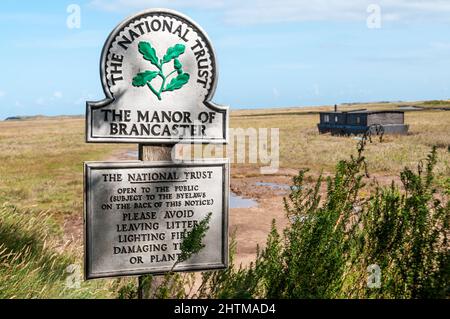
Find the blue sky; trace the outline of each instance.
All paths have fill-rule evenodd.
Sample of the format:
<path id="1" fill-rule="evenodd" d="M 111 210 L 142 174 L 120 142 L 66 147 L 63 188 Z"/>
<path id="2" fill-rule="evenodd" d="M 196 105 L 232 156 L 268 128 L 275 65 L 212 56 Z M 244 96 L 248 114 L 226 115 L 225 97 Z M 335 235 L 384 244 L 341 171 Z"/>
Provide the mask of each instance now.
<path id="1" fill-rule="evenodd" d="M 99 60 L 102 47 L 110 31 L 127 16 L 145 8 L 165 7 L 177 10 L 193 18 L 209 35 L 217 52 L 219 67 L 219 82 L 213 101 L 236 108 L 253 108 L 291 106 L 304 106 L 366 101 L 444 99 L 450 99 L 450 1 L 434 0 L 283 0 L 276 1 L 230 0 L 150 1 L 146 0 L 22 1 L 2 0 L 0 4 L 0 38 L 1 48 L 0 71 L 0 119 L 8 116 L 41 114 L 50 115 L 85 113 L 85 100 L 101 100 L 103 96 L 99 75 Z M 77 4 L 81 10 L 81 28 L 67 28 L 68 9 L 70 4 Z"/>

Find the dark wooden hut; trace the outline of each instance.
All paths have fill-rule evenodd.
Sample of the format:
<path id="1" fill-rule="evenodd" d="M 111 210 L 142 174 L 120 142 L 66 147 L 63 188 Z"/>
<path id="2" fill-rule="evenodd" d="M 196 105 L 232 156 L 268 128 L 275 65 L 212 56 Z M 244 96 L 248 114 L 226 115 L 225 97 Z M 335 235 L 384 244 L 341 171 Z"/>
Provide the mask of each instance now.
<path id="1" fill-rule="evenodd" d="M 330 133 L 339 135 L 362 134 L 372 127 L 376 127 L 378 130 L 381 126 L 385 134 L 407 134 L 409 126 L 404 124 L 404 111 L 376 111 L 360 110 L 345 112 L 340 112 L 335 108 L 335 112 L 320 112 L 320 123 L 317 125 L 320 133 Z"/>

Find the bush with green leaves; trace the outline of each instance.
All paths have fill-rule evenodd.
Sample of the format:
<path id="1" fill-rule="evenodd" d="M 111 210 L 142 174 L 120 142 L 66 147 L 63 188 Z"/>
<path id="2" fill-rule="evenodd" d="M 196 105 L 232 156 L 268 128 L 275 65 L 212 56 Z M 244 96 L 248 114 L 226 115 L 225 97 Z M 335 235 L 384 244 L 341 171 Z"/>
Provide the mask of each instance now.
<path id="1" fill-rule="evenodd" d="M 401 185 L 392 184 L 388 187 L 379 186 L 369 187 L 364 182 L 369 178 L 364 151 L 369 138 L 365 136 L 358 146 L 357 155 L 338 163 L 334 174 L 325 178 L 321 176 L 312 186 L 307 185 L 306 171 L 302 171 L 294 178 L 290 194 L 285 200 L 285 209 L 291 224 L 280 234 L 274 221 L 264 249 L 258 251 L 256 260 L 247 267 L 237 266 L 234 262 L 236 242 L 232 240 L 230 251 L 230 265 L 227 269 L 202 273 L 202 280 L 196 292 L 192 292 L 194 275 L 168 273 L 153 289 L 152 297 L 161 298 L 185 297 L 204 298 L 446 298 L 450 297 L 449 284 L 449 231 L 450 203 L 448 199 L 448 187 L 436 184 L 433 169 L 437 161 L 436 148 L 433 148 L 426 160 L 420 161 L 416 171 L 406 168 L 400 174 Z M 183 247 L 187 258 L 200 251 L 209 220 L 204 219 L 200 226 L 189 233 Z M 378 269 L 378 285 L 372 285 L 372 269 Z M 147 283 L 150 287 L 154 278 L 148 277 Z M 321 191 L 326 185 L 326 192 Z"/>
<path id="2" fill-rule="evenodd" d="M 416 173 L 406 167 L 400 175 L 404 189 L 400 190 L 393 184 L 388 188 L 378 188 L 368 204 L 365 212 L 362 216 L 361 224 L 364 230 L 358 233 L 358 247 L 361 254 L 357 260 L 364 266 L 376 263 L 382 268 L 383 283 L 381 289 L 361 289 L 359 296 L 380 298 L 436 298 L 449 296 L 450 278 L 448 241 L 450 204 L 444 193 L 449 190 L 439 193 L 435 187 L 433 169 L 437 160 L 435 147 L 425 162 L 419 163 Z"/>
<path id="3" fill-rule="evenodd" d="M 312 188 L 305 184 L 305 170 L 295 177 L 291 193 L 285 200 L 285 209 L 292 224 L 280 235 L 274 222 L 265 249 L 258 253 L 256 261 L 246 268 L 232 266 L 227 270 L 204 273 L 198 296 L 204 298 L 444 298 L 449 296 L 449 258 L 448 241 L 450 206 L 445 189 L 436 189 L 434 182 L 433 168 L 437 160 L 435 147 L 426 160 L 420 162 L 417 173 L 406 167 L 401 174 L 402 186 L 377 187 L 368 190 L 363 180 L 368 176 L 364 150 L 367 140 L 365 139 L 359 144 L 357 156 L 337 163 L 335 175 L 326 178 L 320 177 Z M 380 268 L 379 287 L 368 286 L 370 275 L 368 271 L 373 265 Z M 320 190 L 325 181 L 326 193 L 321 197 Z M 373 192 L 368 196 L 362 196 L 363 190 Z"/>
<path id="4" fill-rule="evenodd" d="M 151 275 L 145 275 L 140 277 L 138 286 L 132 283 L 122 286 L 118 292 L 119 299 L 133 299 L 137 298 L 146 299 L 152 298 L 156 299 L 179 298 L 186 298 L 191 295 L 195 279 L 193 273 L 186 273 L 182 274 L 173 272 L 177 265 L 189 259 L 194 255 L 199 253 L 205 246 L 203 240 L 209 228 L 209 222 L 213 213 L 208 213 L 205 217 L 190 230 L 184 229 L 184 238 L 180 245 L 180 253 L 176 261 L 173 265 L 170 271 L 163 276 L 155 277 Z"/>

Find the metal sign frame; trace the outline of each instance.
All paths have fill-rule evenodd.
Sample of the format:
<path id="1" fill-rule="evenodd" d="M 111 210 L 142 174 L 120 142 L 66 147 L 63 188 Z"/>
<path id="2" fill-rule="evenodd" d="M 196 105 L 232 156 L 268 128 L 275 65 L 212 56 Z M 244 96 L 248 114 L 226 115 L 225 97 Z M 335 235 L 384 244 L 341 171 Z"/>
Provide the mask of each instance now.
<path id="1" fill-rule="evenodd" d="M 222 214 L 221 219 L 222 225 L 221 229 L 222 235 L 221 253 L 222 259 L 220 263 L 202 263 L 191 265 L 178 265 L 173 272 L 200 271 L 223 269 L 227 268 L 229 261 L 228 240 L 229 184 L 229 159 L 206 159 L 193 162 L 174 163 L 169 161 L 146 162 L 142 161 L 106 162 L 84 162 L 84 268 L 85 280 L 112 277 L 142 275 L 146 274 L 159 275 L 166 273 L 172 267 L 162 267 L 159 269 L 153 269 L 156 267 L 146 267 L 141 269 L 129 270 L 122 270 L 94 273 L 91 271 L 92 239 L 92 234 L 93 230 L 91 226 L 93 214 L 89 206 L 92 200 L 92 188 L 89 182 L 92 170 L 111 169 L 159 168 L 188 167 L 197 167 L 201 168 L 210 167 L 222 167 L 223 184 L 222 201 Z"/>
<path id="2" fill-rule="evenodd" d="M 160 144 L 193 143 L 209 144 L 228 144 L 229 111 L 229 107 L 213 103 L 211 100 L 214 95 L 218 78 L 218 69 L 214 47 L 205 31 L 187 16 L 173 10 L 159 8 L 146 10 L 129 17 L 119 24 L 109 35 L 103 47 L 100 62 L 100 73 L 103 91 L 105 95 L 105 99 L 98 101 L 86 101 L 86 143 L 129 143 Z M 212 81 L 208 92 L 203 103 L 207 109 L 223 114 L 222 131 L 222 135 L 220 138 L 204 137 L 171 138 L 145 137 L 123 137 L 118 136 L 114 137 L 95 136 L 93 130 L 94 125 L 93 120 L 92 111 L 106 106 L 114 102 L 115 98 L 109 88 L 105 67 L 110 47 L 124 27 L 136 20 L 147 16 L 156 14 L 174 16 L 193 28 L 198 30 L 199 34 L 210 49 L 211 61 L 213 69 Z"/>

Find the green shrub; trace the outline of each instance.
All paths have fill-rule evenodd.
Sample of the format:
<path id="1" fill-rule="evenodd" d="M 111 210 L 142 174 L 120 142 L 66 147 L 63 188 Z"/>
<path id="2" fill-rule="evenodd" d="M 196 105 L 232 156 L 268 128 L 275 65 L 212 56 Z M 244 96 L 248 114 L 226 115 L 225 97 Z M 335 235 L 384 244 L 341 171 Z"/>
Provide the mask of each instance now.
<path id="1" fill-rule="evenodd" d="M 163 276 L 144 275 L 139 277 L 139 283 L 137 286 L 133 283 L 129 283 L 118 290 L 118 299 L 133 299 L 135 298 L 146 299 L 153 298 L 151 299 L 186 298 L 190 296 L 194 286 L 195 278 L 193 273 L 186 273 L 182 274 L 174 272 L 176 266 L 190 258 L 201 251 L 204 247 L 203 240 L 209 228 L 209 224 L 212 214 L 211 212 L 190 230 L 184 230 L 184 238 L 180 246 L 180 253 L 176 261 L 173 265 L 170 271 Z"/>
<path id="2" fill-rule="evenodd" d="M 444 190 L 437 190 L 434 185 L 433 167 L 437 164 L 435 147 L 425 162 L 420 164 L 416 173 L 406 167 L 401 174 L 402 187 L 395 186 L 387 187 L 376 186 L 369 196 L 362 196 L 363 190 L 370 193 L 363 181 L 367 175 L 364 155 L 365 139 L 359 145 L 357 156 L 338 162 L 334 176 L 326 178 L 327 193 L 321 198 L 320 190 L 324 180 L 321 176 L 312 188 L 305 185 L 305 170 L 295 177 L 291 193 L 285 200 L 285 209 L 292 223 L 280 236 L 274 223 L 265 249 L 258 254 L 255 263 L 246 268 L 231 266 L 228 270 L 204 273 L 199 296 L 213 298 L 439 298 L 448 297 L 449 267 L 448 235 L 450 206 Z M 379 285 L 367 285 L 374 278 L 368 270 L 379 269 Z"/>
<path id="3" fill-rule="evenodd" d="M 383 279 L 381 288 L 377 290 L 362 289 L 359 296 L 382 298 L 436 298 L 448 296 L 449 272 L 448 263 L 449 259 L 448 240 L 450 202 L 443 203 L 444 195 L 438 194 L 434 184 L 433 168 L 436 163 L 436 149 L 433 150 L 425 162 L 418 165 L 417 174 L 407 168 L 400 174 L 403 187 L 401 191 L 393 185 L 389 188 L 378 188 L 368 204 L 365 212 L 362 216 L 362 223 L 363 231 L 359 232 L 360 250 L 361 254 L 359 260 L 363 265 L 377 264 L 381 267 Z"/>

